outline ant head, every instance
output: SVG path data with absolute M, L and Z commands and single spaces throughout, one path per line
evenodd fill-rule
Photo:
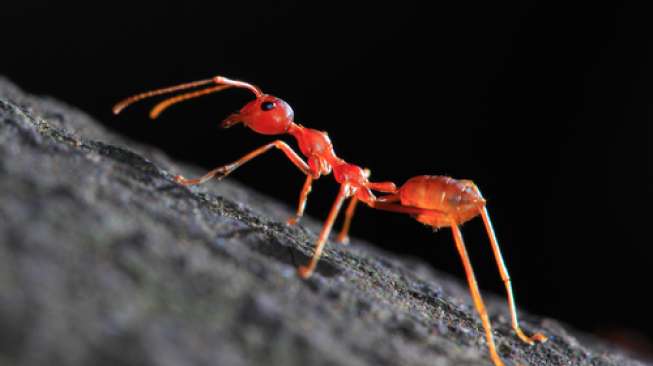
M 238 112 L 231 115 L 221 123 L 221 127 L 226 128 L 230 127 L 240 122 L 256 132 L 267 135 L 271 135 L 282 134 L 287 132 L 293 122 L 294 113 L 290 105 L 281 99 L 270 95 L 263 94 L 247 104 Z

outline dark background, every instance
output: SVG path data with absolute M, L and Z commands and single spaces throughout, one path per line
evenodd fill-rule
M 492 2 L 446 2 L 428 7 L 421 2 L 370 3 L 298 2 L 156 2 L 63 4 L 36 1 L 2 4 L 0 71 L 29 91 L 51 95 L 75 105 L 105 122 L 111 129 L 161 148 L 174 157 L 211 168 L 228 162 L 273 139 L 242 128 L 220 130 L 217 123 L 252 98 L 246 90 L 229 91 L 174 107 L 154 123 L 146 118 L 147 102 L 115 118 L 109 111 L 113 103 L 132 93 L 220 74 L 255 83 L 265 91 L 287 100 L 295 109 L 297 123 L 329 132 L 338 154 L 349 161 L 372 169 L 374 179 L 401 182 L 419 174 L 441 174 L 474 180 L 484 193 L 513 279 L 518 304 L 531 311 L 563 320 L 581 328 L 611 337 L 628 332 L 631 342 L 653 337 L 651 286 L 651 183 L 650 114 L 648 70 L 651 45 L 643 10 L 621 4 L 516 1 L 511 4 Z M 462 276 L 462 270 L 448 229 L 435 234 L 407 217 L 361 208 L 354 222 L 353 233 L 399 254 L 422 257 L 438 268 Z M 238 171 L 233 178 L 294 206 L 304 178 L 278 153 L 270 153 Z M 482 287 L 502 293 L 502 288 L 480 220 L 466 224 L 463 231 Z M 308 214 L 323 219 L 338 189 L 331 176 L 318 181 L 308 202 Z

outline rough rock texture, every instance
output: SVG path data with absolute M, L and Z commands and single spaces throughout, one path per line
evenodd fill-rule
M 287 207 L 227 180 L 189 189 L 173 183 L 172 176 L 180 172 L 192 177 L 201 171 L 172 162 L 161 153 L 110 134 L 84 113 L 53 100 L 26 95 L 6 80 L 0 78 L 0 365 L 228 365 L 490 365 L 480 321 L 472 306 L 465 284 L 436 272 L 415 261 L 397 258 L 356 240 L 348 247 L 329 243 L 316 275 L 306 282 L 295 275 L 296 263 L 304 263 L 310 255 L 318 223 L 309 221 L 298 227 L 287 227 L 284 222 L 291 212 Z M 511 331 L 504 300 L 487 296 L 500 352 L 507 365 L 642 365 L 587 337 L 574 335 L 556 322 L 522 313 L 526 331 L 541 330 L 552 338 L 547 344 L 531 347 L 522 344 Z

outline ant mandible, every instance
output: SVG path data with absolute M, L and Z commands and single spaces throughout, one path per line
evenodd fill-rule
M 346 212 L 346 225 L 342 231 L 347 232 L 356 204 L 359 200 L 373 207 L 377 199 L 371 190 L 386 193 L 394 193 L 398 190 L 393 182 L 369 182 L 370 171 L 349 163 L 336 156 L 331 142 L 326 132 L 308 128 L 294 122 L 294 113 L 290 105 L 281 99 L 264 93 L 256 86 L 242 81 L 232 80 L 222 76 L 216 76 L 211 78 L 141 93 L 127 98 L 116 104 L 112 110 L 116 115 L 128 106 L 146 98 L 213 84 L 213 86 L 171 97 L 155 105 L 150 111 L 149 118 L 156 119 L 164 110 L 177 103 L 234 87 L 248 89 L 255 95 L 255 99 L 249 102 L 237 112 L 230 115 L 221 123 L 221 127 L 228 128 L 240 122 L 257 133 L 268 135 L 278 135 L 289 134 L 296 139 L 300 150 L 307 160 L 305 161 L 289 146 L 281 140 L 276 140 L 257 149 L 229 164 L 215 168 L 203 176 L 195 179 L 187 179 L 180 175 L 174 177 L 177 182 L 186 186 L 201 184 L 213 178 L 223 178 L 245 163 L 274 148 L 281 150 L 294 165 L 307 176 L 300 194 L 298 207 L 295 216 L 288 219 L 288 224 L 296 224 L 303 215 L 306 203 L 313 181 L 332 172 L 336 181 L 340 184 L 340 189 L 316 242 L 314 253 L 308 265 L 298 267 L 298 273 L 303 278 L 309 278 L 316 267 L 335 220 L 344 201 L 351 196 L 352 202 Z M 340 241 L 345 242 L 346 237 L 339 236 Z

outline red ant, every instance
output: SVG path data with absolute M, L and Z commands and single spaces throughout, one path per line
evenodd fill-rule
M 274 148 L 280 149 L 296 167 L 300 169 L 307 177 L 300 194 L 299 203 L 295 216 L 288 220 L 289 225 L 297 223 L 302 216 L 313 180 L 333 172 L 335 179 L 340 185 L 340 190 L 317 240 L 315 251 L 308 265 L 299 267 L 298 272 L 302 278 L 308 278 L 313 273 L 338 213 L 345 199 L 352 197 L 346 212 L 344 225 L 338 236 L 338 241 L 345 242 L 356 206 L 359 200 L 371 207 L 383 210 L 409 214 L 420 222 L 434 228 L 451 227 L 457 250 L 462 260 L 473 301 L 482 321 L 492 361 L 497 366 L 504 366 L 497 353 L 489 320 L 459 228 L 463 223 L 477 216 L 482 217 L 507 294 L 513 329 L 521 340 L 529 344 L 546 341 L 547 337 L 538 332 L 531 337 L 526 336 L 519 325 L 510 279 L 486 207 L 486 202 L 476 185 L 471 181 L 439 176 L 418 176 L 410 179 L 398 189 L 393 182 L 372 182 L 368 180 L 370 171 L 344 161 L 336 156 L 331 142 L 325 132 L 307 128 L 293 122 L 294 112 L 286 102 L 276 97 L 262 93 L 259 88 L 248 83 L 217 76 L 212 78 L 142 93 L 128 98 L 115 105 L 113 110 L 116 115 L 130 104 L 146 98 L 210 84 L 214 86 L 166 99 L 153 107 L 150 113 L 150 118 L 155 119 L 166 109 L 176 103 L 233 87 L 245 88 L 255 93 L 256 99 L 248 103 L 238 112 L 231 115 L 220 124 L 225 128 L 241 123 L 259 133 L 267 135 L 289 134 L 296 138 L 301 152 L 307 157 L 307 163 L 289 146 L 279 139 L 249 153 L 232 163 L 216 168 L 199 178 L 187 179 L 179 175 L 174 178 L 179 183 L 186 186 L 200 184 L 212 178 L 223 178 L 248 161 Z M 390 194 L 376 198 L 372 190 Z
M 317 240 L 314 253 L 308 265 L 298 267 L 298 273 L 303 278 L 310 277 L 316 266 L 335 220 L 343 203 L 347 198 L 352 197 L 352 203 L 347 211 L 347 217 L 353 216 L 353 208 L 359 200 L 373 207 L 376 200 L 372 190 L 387 193 L 396 193 L 396 185 L 391 182 L 372 182 L 368 180 L 371 171 L 349 163 L 336 156 L 331 142 L 326 132 L 307 128 L 293 121 L 294 113 L 291 107 L 282 99 L 263 93 L 258 87 L 245 82 L 233 80 L 220 76 L 216 76 L 212 78 L 155 90 L 139 94 L 125 99 L 114 106 L 113 111 L 116 115 L 131 104 L 146 98 L 211 84 L 216 84 L 210 87 L 169 98 L 157 104 L 151 109 L 150 118 L 155 119 L 166 109 L 172 105 L 183 101 L 234 87 L 247 89 L 253 92 L 256 98 L 244 106 L 239 112 L 231 114 L 222 122 L 221 127 L 228 128 L 236 124 L 241 123 L 258 133 L 266 135 L 275 135 L 288 134 L 296 138 L 300 150 L 307 159 L 307 163 L 289 146 L 281 140 L 277 140 L 258 148 L 232 163 L 215 168 L 203 176 L 195 179 L 187 179 L 180 175 L 174 177 L 177 182 L 186 186 L 201 184 L 212 178 L 223 178 L 245 163 L 273 148 L 281 150 L 292 163 L 307 176 L 300 194 L 299 203 L 295 216 L 288 220 L 288 224 L 296 224 L 303 215 L 308 195 L 311 190 L 312 182 L 322 175 L 328 175 L 333 171 L 334 178 L 340 185 L 339 192 Z M 348 223 L 343 232 L 348 230 Z
M 504 366 L 497 352 L 488 315 L 477 284 L 471 263 L 469 259 L 459 226 L 475 217 L 480 215 L 484 223 L 491 245 L 498 268 L 506 289 L 513 329 L 521 340 L 531 346 L 536 342 L 545 342 L 548 338 L 539 332 L 530 337 L 526 336 L 519 325 L 517 313 L 509 274 L 500 251 L 498 243 L 486 206 L 486 202 L 477 186 L 471 180 L 456 180 L 452 178 L 443 176 L 417 176 L 410 179 L 393 194 L 379 197 L 372 206 L 378 209 L 408 214 L 418 221 L 435 229 L 446 227 L 450 227 L 452 231 L 457 250 L 462 260 L 472 298 L 477 311 L 482 321 L 491 358 L 496 366 Z M 352 214 L 348 214 L 339 238 L 346 237 Z M 354 197 L 348 211 L 353 212 L 356 202 Z

